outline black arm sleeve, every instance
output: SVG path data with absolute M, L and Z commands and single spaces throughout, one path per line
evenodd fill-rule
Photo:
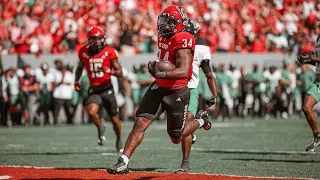
M 205 59 L 201 61 L 200 66 L 205 74 L 211 72 L 211 68 L 209 64 L 210 60 L 209 59 Z

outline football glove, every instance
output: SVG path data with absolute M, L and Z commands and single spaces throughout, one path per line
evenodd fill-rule
M 78 83 L 80 82 L 75 82 L 74 87 L 74 88 L 76 91 L 80 91 L 81 87 L 82 86 Z
M 156 61 L 149 61 L 148 66 L 148 70 L 150 74 L 154 77 L 155 77 L 157 72 L 159 71 L 156 65 Z
M 209 99 L 205 100 L 205 102 L 209 107 L 216 104 L 217 102 L 217 97 L 215 96 L 211 96 Z
M 300 64 L 304 64 L 310 62 L 311 62 L 311 56 L 307 54 L 302 54 L 298 56 L 298 60 Z

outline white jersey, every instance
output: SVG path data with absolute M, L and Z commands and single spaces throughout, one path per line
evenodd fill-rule
M 317 39 L 319 39 L 316 43 L 316 47 L 315 51 L 314 55 L 315 53 L 316 57 L 320 57 L 320 37 Z M 315 64 L 316 68 L 315 69 L 315 73 L 318 75 L 320 75 L 320 63 L 316 62 Z
M 49 91 L 51 92 L 52 90 L 51 85 L 54 81 L 55 83 L 55 78 L 53 74 L 51 73 L 49 73 L 45 76 L 41 71 L 41 75 L 40 72 L 38 75 L 37 73 L 36 79 L 39 83 L 40 85 L 40 89 L 44 91 Z
M 234 89 L 238 88 L 239 85 L 238 82 L 241 76 L 241 74 L 240 70 L 236 70 L 232 71 L 228 70 L 226 72 L 231 78 L 232 76 L 233 81 L 231 85 L 232 88 Z
M 194 58 L 192 66 L 193 66 L 192 74 L 192 78 L 189 80 L 188 85 L 189 88 L 197 88 L 199 83 L 199 67 L 201 63 L 202 60 L 207 59 L 211 60 L 211 57 L 210 48 L 204 45 L 196 45 L 195 48 Z
M 282 77 L 281 71 L 277 70 L 273 73 L 271 74 L 269 70 L 268 70 L 264 72 L 263 75 L 266 79 L 268 79 L 270 84 L 270 88 L 275 89 L 278 85 L 279 81 Z

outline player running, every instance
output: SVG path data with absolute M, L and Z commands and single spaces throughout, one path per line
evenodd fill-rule
M 192 69 L 193 55 L 195 47 L 195 40 L 192 34 L 183 31 L 185 30 L 187 17 L 185 12 L 180 6 L 169 6 L 159 15 L 157 23 L 158 29 L 158 46 L 159 50 L 158 57 L 160 61 L 169 61 L 177 67 L 174 70 L 166 72 L 162 72 L 158 71 L 156 63 L 150 61 L 148 66 L 150 74 L 154 76 L 156 80 L 147 91 L 142 100 L 137 111 L 135 123 L 126 143 L 123 154 L 118 160 L 117 164 L 107 171 L 111 174 L 123 174 L 129 171 L 128 166 L 130 158 L 136 148 L 142 141 L 145 131 L 156 117 L 164 110 L 167 111 L 167 131 L 173 143 L 179 143 L 183 138 L 187 137 L 193 132 L 200 127 L 201 127 L 208 131 L 211 127 L 207 114 L 205 114 L 199 119 L 192 121 L 185 122 L 190 96 L 190 91 L 187 85 L 192 75 Z
M 310 64 L 316 66 L 316 78 L 313 83 L 309 88 L 307 91 L 306 96 L 304 100 L 303 111 L 307 120 L 309 125 L 311 128 L 313 132 L 313 139 L 310 144 L 306 149 L 306 151 L 311 152 L 313 152 L 320 144 L 320 136 L 316 118 L 315 114 L 313 111 L 314 106 L 320 101 L 320 35 L 317 39 L 316 44 L 316 49 L 313 55 L 301 54 L 303 55 L 298 56 L 298 61 L 302 64 Z
M 217 92 L 216 81 L 212 73 L 210 65 L 210 61 L 211 57 L 210 48 L 204 45 L 195 45 L 195 51 L 192 68 L 193 68 L 192 78 L 190 80 L 188 84 L 190 91 L 190 101 L 187 114 L 187 121 L 191 121 L 195 118 L 198 106 L 199 100 L 199 93 L 197 89 L 199 82 L 199 67 L 201 68 L 205 75 L 207 79 L 207 83 L 209 87 L 212 94 L 211 98 L 205 101 L 209 107 L 216 104 L 217 98 Z M 174 173 L 186 173 L 190 172 L 189 163 L 189 158 L 191 147 L 195 140 L 195 135 L 191 136 L 191 135 L 183 139 L 181 145 L 183 157 L 180 169 Z M 187 21 L 187 26 L 185 30 L 195 36 L 197 35 L 198 28 L 193 20 L 189 19 Z M 197 118 L 203 114 L 207 114 L 207 111 L 199 111 Z
M 75 90 L 79 91 L 80 89 L 79 79 L 80 79 L 84 66 L 88 73 L 90 84 L 86 105 L 90 116 L 91 116 L 92 120 L 97 127 L 98 131 L 98 144 L 103 146 L 105 139 L 104 133 L 106 129 L 100 120 L 99 113 L 99 106 L 102 105 L 107 111 L 112 120 L 113 128 L 115 132 L 117 138 L 116 143 L 116 148 L 118 152 L 122 152 L 121 129 L 121 123 L 119 118 L 117 105 L 113 87 L 111 81 L 111 75 L 118 77 L 123 77 L 121 66 L 118 61 L 118 54 L 116 50 L 112 47 L 106 46 L 104 45 L 105 37 L 105 33 L 103 29 L 97 26 L 93 26 L 88 32 L 88 44 L 80 49 L 78 56 L 80 60 L 77 67 L 75 77 Z

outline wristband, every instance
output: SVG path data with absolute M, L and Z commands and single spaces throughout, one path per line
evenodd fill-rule
M 167 72 L 158 72 L 157 75 L 158 78 L 161 79 L 165 79 L 167 76 Z

